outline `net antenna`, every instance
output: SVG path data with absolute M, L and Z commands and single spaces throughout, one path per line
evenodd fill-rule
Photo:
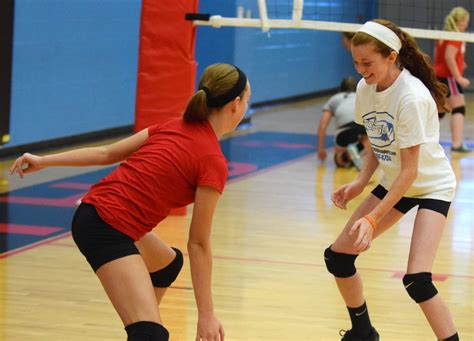
M 313 20 L 307 20 L 303 19 L 304 11 L 304 0 L 293 0 L 292 13 L 291 19 L 272 19 L 268 17 L 267 0 L 256 0 L 258 3 L 259 18 L 229 17 L 223 17 L 220 15 L 216 15 L 192 13 L 186 16 L 186 20 L 192 20 L 196 26 L 211 26 L 215 28 L 219 28 L 224 26 L 235 27 L 260 28 L 263 32 L 267 32 L 271 29 L 301 29 L 344 32 L 355 32 L 360 28 L 362 24 L 331 21 Z M 414 37 L 419 38 L 437 40 L 449 40 L 462 41 L 472 43 L 474 42 L 474 33 L 460 32 L 451 32 L 442 30 L 424 29 L 408 27 L 399 27 Z

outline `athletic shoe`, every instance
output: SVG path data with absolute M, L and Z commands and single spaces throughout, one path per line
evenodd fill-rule
M 464 153 L 470 153 L 471 151 L 463 142 L 459 147 L 453 148 L 455 147 L 451 147 L 451 151 L 453 152 Z
M 346 330 L 341 330 L 339 333 L 342 337 L 341 341 L 379 341 L 379 335 L 377 331 L 372 327 L 371 333 L 366 337 L 364 338 L 359 337 L 353 334 L 352 330 L 344 331 Z
M 352 143 L 347 146 L 347 149 L 351 157 L 353 163 L 356 168 L 356 169 L 360 171 L 362 169 L 363 161 L 363 160 L 359 152 L 357 145 L 357 143 Z

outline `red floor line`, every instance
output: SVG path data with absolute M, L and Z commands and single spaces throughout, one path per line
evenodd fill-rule
M 36 236 L 46 236 L 65 229 L 59 227 L 49 226 L 31 225 L 27 225 L 7 223 L 0 223 L 0 233 L 13 234 L 31 235 Z
M 70 182 L 59 182 L 61 183 L 56 183 L 50 186 L 50 187 L 57 188 L 72 189 L 89 190 L 89 188 L 94 184 L 92 183 Z
M 249 258 L 226 256 L 214 256 L 215 259 L 232 260 L 248 262 L 262 263 L 283 264 L 290 265 L 307 266 L 325 268 L 325 264 L 318 263 L 314 263 L 300 262 L 276 260 L 257 258 Z M 20 248 L 1 254 L 0 255 L 0 259 L 19 253 L 38 246 L 44 245 L 63 238 L 68 236 L 72 233 L 66 232 L 60 235 Z M 363 267 L 358 267 L 358 269 L 366 271 L 381 272 L 395 274 L 400 273 L 404 273 L 403 271 L 386 269 Z M 474 279 L 473 275 L 444 274 L 434 274 L 434 275 L 442 277 L 464 278 L 469 279 Z M 75 245 L 69 244 L 55 244 L 55 246 L 71 247 L 75 247 Z M 188 253 L 183 253 L 184 256 L 188 257 Z M 187 287 L 181 287 L 178 289 L 187 289 Z
M 293 265 L 304 266 L 319 267 L 326 268 L 325 264 L 319 263 L 309 263 L 301 262 L 285 261 L 265 259 L 253 258 L 232 257 L 228 256 L 213 256 L 217 259 L 232 260 L 248 262 L 265 263 L 280 264 Z M 366 271 L 381 272 L 394 274 L 395 273 L 406 273 L 398 270 L 382 269 L 378 268 L 362 267 L 357 267 L 357 269 Z M 434 275 L 442 277 L 446 276 L 450 277 L 459 278 L 474 279 L 473 275 L 444 274 L 443 274 L 434 274 Z
M 295 159 L 294 159 L 272 166 L 253 172 L 229 180 L 227 183 L 230 184 L 244 180 L 245 180 L 254 176 L 260 175 L 274 170 L 278 169 L 303 160 L 307 158 L 314 157 L 316 153 L 309 153 L 311 154 L 304 155 Z
M 28 205 L 48 206 L 61 207 L 75 207 L 77 200 L 81 198 L 85 193 L 79 193 L 67 197 L 61 198 L 48 198 L 40 197 L 18 196 L 14 196 L 8 195 L 0 198 L 0 202 L 13 203 Z

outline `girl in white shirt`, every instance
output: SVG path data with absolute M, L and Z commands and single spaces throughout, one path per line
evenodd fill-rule
M 356 78 L 348 77 L 343 79 L 340 85 L 340 92 L 334 95 L 324 104 L 318 128 L 318 157 L 322 162 L 327 157 L 326 146 L 326 131 L 333 117 L 334 118 L 337 130 L 334 139 L 335 145 L 334 156 L 334 160 L 337 166 L 346 168 L 354 165 L 360 170 L 362 162 L 362 158 L 360 154 L 368 142 L 364 126 L 354 123 L 355 98 L 356 96 L 355 92 L 357 84 Z M 355 150 L 355 154 L 350 154 L 349 145 Z
M 332 201 L 338 208 L 345 209 L 348 202 L 362 192 L 376 169 L 380 167 L 383 175 L 380 183 L 357 208 L 341 233 L 330 247 L 325 250 L 325 261 L 329 272 L 334 275 L 341 294 L 347 306 L 353 327 L 344 334 L 342 340 L 379 340 L 379 335 L 371 324 L 362 288 L 362 280 L 355 267 L 355 258 L 369 248 L 373 240 L 392 226 L 407 212 L 418 205 L 406 274 L 403 279 L 404 286 L 412 299 L 419 304 L 437 338 L 441 340 L 460 340 L 447 307 L 441 298 L 432 282 L 432 267 L 456 184 L 454 173 L 439 141 L 438 108 L 444 108 L 447 88 L 437 80 L 428 57 L 419 50 L 414 39 L 391 22 L 384 20 L 376 20 L 365 23 L 352 39 L 352 55 L 356 70 L 363 77 L 358 85 L 356 93 L 356 115 L 355 122 L 364 125 L 370 142 L 361 171 L 356 180 L 337 189 L 332 196 Z

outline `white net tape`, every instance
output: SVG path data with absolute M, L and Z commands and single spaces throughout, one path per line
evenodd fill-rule
M 208 21 L 198 20 L 194 21 L 196 25 L 211 26 L 217 28 L 226 26 L 239 27 L 260 28 L 264 33 L 272 29 L 300 29 L 334 31 L 345 32 L 356 32 L 362 23 L 315 20 L 308 20 L 307 17 L 322 17 L 325 15 L 318 15 L 317 8 L 323 6 L 316 6 L 316 1 L 306 1 L 310 4 L 305 4 L 304 0 L 287 1 L 278 5 L 273 4 L 272 12 L 268 9 L 266 0 L 256 0 L 258 5 L 258 18 L 245 18 L 243 10 L 237 10 L 237 17 L 223 17 L 219 15 L 212 15 Z M 397 23 L 400 22 L 407 22 L 406 18 L 400 17 L 398 20 L 391 18 L 396 11 L 390 1 L 378 2 L 379 13 L 385 16 L 376 16 L 388 19 L 399 25 L 402 29 L 416 38 L 421 38 L 439 40 L 455 40 L 469 42 L 474 42 L 474 33 L 449 32 L 439 29 L 427 29 L 411 27 L 406 27 Z M 451 6 L 455 6 L 457 1 L 412 1 L 414 6 L 412 10 L 417 10 L 421 16 L 427 17 L 427 13 L 434 10 L 427 7 L 420 7 L 420 3 L 430 3 L 434 2 L 439 7 L 441 2 L 446 2 L 446 6 L 442 8 L 437 8 L 436 11 L 448 14 Z M 343 6 L 335 6 L 330 4 L 332 3 L 327 1 L 323 3 L 327 7 L 339 7 L 339 11 L 344 10 Z M 404 1 L 398 1 L 398 13 L 404 5 Z M 288 17 L 275 19 L 269 17 L 270 12 L 276 17 Z M 437 26 L 432 23 L 426 22 L 427 26 Z M 339 12 L 338 17 L 343 17 L 343 13 Z M 279 12 L 273 9 L 280 8 Z M 404 8 L 409 13 L 410 9 Z M 468 3 L 466 7 L 470 11 Z M 326 13 L 326 16 L 331 16 Z

